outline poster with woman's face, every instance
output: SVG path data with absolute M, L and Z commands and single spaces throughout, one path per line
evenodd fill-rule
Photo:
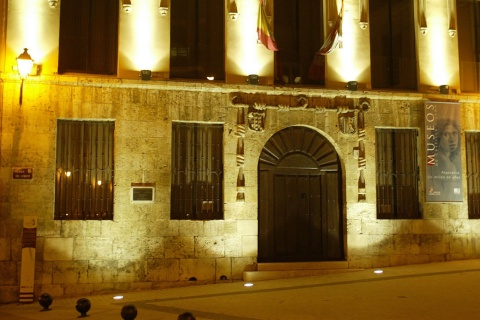
M 427 101 L 425 104 L 425 128 L 426 150 L 426 201 L 431 202 L 459 202 L 463 200 L 462 176 L 461 147 L 461 123 L 460 104 L 451 102 L 441 102 Z

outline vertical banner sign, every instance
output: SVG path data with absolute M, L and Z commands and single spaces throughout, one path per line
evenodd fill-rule
M 25 216 L 24 218 L 22 244 L 22 253 L 21 268 L 20 283 L 19 302 L 24 303 L 30 303 L 34 301 L 34 282 L 35 260 L 36 245 L 37 223 L 37 216 Z
M 453 102 L 443 102 L 425 101 L 425 128 L 426 150 L 426 201 L 431 202 L 460 202 L 463 200 L 462 177 L 461 146 L 461 125 L 460 104 Z

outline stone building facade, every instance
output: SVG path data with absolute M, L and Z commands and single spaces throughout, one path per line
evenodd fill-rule
M 74 296 L 95 293 L 160 288 L 198 283 L 242 280 L 244 271 L 256 270 L 259 245 L 259 161 L 263 148 L 274 135 L 284 129 L 298 127 L 311 129 L 330 143 L 338 156 L 341 170 L 339 189 L 342 201 L 340 210 L 342 254 L 349 268 L 366 268 L 478 258 L 480 254 L 480 221 L 468 217 L 467 193 L 462 202 L 448 203 L 425 202 L 425 168 L 420 164 L 419 199 L 422 215 L 420 219 L 378 219 L 376 207 L 376 152 L 375 129 L 380 128 L 418 128 L 418 163 L 425 163 L 424 103 L 428 100 L 460 102 L 462 122 L 462 163 L 466 163 L 464 132 L 480 130 L 480 96 L 476 94 L 441 94 L 434 92 L 397 92 L 366 90 L 352 91 L 341 88 L 295 87 L 222 82 L 158 80 L 145 81 L 123 77 L 43 74 L 25 79 L 22 93 L 17 75 L 7 71 L 11 60 L 3 56 L 5 67 L 1 79 L 0 120 L 0 271 L 0 302 L 18 301 L 20 283 L 24 216 L 34 216 L 37 220 L 34 284 L 36 294 L 48 292 L 55 296 Z M 115 155 L 114 220 L 57 220 L 53 218 L 54 205 L 57 119 L 106 119 L 115 121 Z M 171 158 L 172 124 L 175 120 L 224 124 L 224 187 L 224 218 L 220 220 L 174 220 L 170 218 Z M 154 203 L 131 203 L 130 198 L 131 184 L 141 182 L 154 183 L 156 187 Z M 13 179 L 12 168 L 32 168 L 32 179 Z M 240 168 L 244 177 L 244 183 L 238 182 Z M 463 172 L 462 181 L 466 190 L 467 176 Z M 23 97 L 22 104 L 17 103 L 20 93 Z M 358 187 L 361 176 L 365 186 Z M 239 136 L 243 146 L 239 152 Z

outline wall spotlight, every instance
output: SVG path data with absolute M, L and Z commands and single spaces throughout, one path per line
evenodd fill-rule
M 122 0 L 122 6 L 123 10 L 125 13 L 129 13 L 132 12 L 132 7 L 131 0 Z
M 142 80 L 150 80 L 152 76 L 152 74 L 151 70 L 141 70 L 139 76 Z
M 440 85 L 439 88 L 439 92 L 442 94 L 449 94 L 450 91 L 449 86 L 450 85 Z
M 168 13 L 169 7 L 168 0 L 160 0 L 159 7 L 159 11 L 161 16 L 166 16 Z
M 49 3 L 50 8 L 54 9 L 57 8 L 59 0 L 48 0 L 48 5 Z
M 259 76 L 255 74 L 251 74 L 247 76 L 247 83 L 251 85 L 258 85 L 259 83 Z
M 366 30 L 368 26 L 368 13 L 366 0 L 359 0 L 359 23 L 360 27 L 362 30 Z
M 237 20 L 239 15 L 237 7 L 235 0 L 231 0 L 230 2 L 229 9 L 229 16 L 232 21 L 233 21 Z
M 351 91 L 357 91 L 358 87 L 358 82 L 356 81 L 351 81 L 347 82 L 346 88 Z

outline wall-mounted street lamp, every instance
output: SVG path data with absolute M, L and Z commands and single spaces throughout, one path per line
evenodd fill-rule
M 27 78 L 31 71 L 33 66 L 33 62 L 34 62 L 29 53 L 27 48 L 24 48 L 24 52 L 20 54 L 17 58 L 17 68 L 20 75 L 21 81 L 19 104 L 22 105 L 23 89 L 23 84 L 25 79 Z

